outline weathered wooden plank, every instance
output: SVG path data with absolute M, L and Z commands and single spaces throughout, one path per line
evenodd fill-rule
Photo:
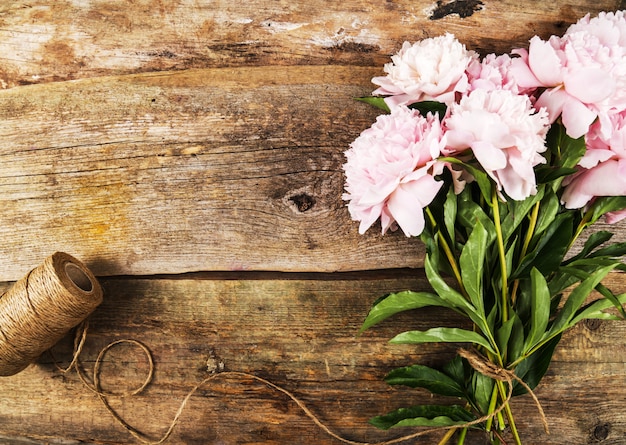
M 456 315 L 438 310 L 424 310 L 399 315 L 358 337 L 358 327 L 374 299 L 387 291 L 426 288 L 422 277 L 364 279 L 338 274 L 335 280 L 316 279 L 236 280 L 193 279 L 102 279 L 106 299 L 92 316 L 88 339 L 82 358 L 88 369 L 101 348 L 112 341 L 127 337 L 144 342 L 152 351 L 156 365 L 154 382 L 139 397 L 111 398 L 111 403 L 131 423 L 155 439 L 164 433 L 186 393 L 209 374 L 207 365 L 213 370 L 222 362 L 225 370 L 249 372 L 268 379 L 294 393 L 334 431 L 352 440 L 377 441 L 412 431 L 380 432 L 366 424 L 367 418 L 400 406 L 433 401 L 425 391 L 388 388 L 380 379 L 393 367 L 416 363 L 435 365 L 445 362 L 453 351 L 453 347 L 432 344 L 416 347 L 386 344 L 389 338 L 404 329 L 423 329 L 436 325 L 463 325 Z M 620 444 L 626 431 L 623 403 L 626 392 L 626 368 L 620 353 L 626 346 L 626 322 L 600 322 L 581 325 L 565 336 L 547 376 L 536 392 L 548 416 L 552 435 L 545 436 L 534 404 L 528 396 L 516 399 L 513 404 L 525 443 L 556 445 L 591 443 Z M 0 378 L 0 443 L 138 443 L 109 416 L 97 397 L 85 388 L 74 373 L 62 376 L 53 366 L 50 357 L 46 355 L 18 376 Z M 192 398 L 168 443 L 203 444 L 338 444 L 321 431 L 287 397 L 251 380 L 227 378 L 205 386 Z M 108 354 L 102 369 L 103 387 L 109 390 L 125 390 L 139 386 L 146 374 L 148 364 L 140 351 L 124 345 Z M 69 337 L 55 348 L 57 359 L 66 364 L 71 355 Z M 622 274 L 613 274 L 608 283 L 618 292 L 626 289 Z M 476 445 L 485 443 L 479 432 L 470 434 L 467 444 Z M 436 434 L 419 443 L 435 443 L 440 434 Z
M 0 235 L 0 280 L 16 280 L 54 251 L 66 251 L 91 264 L 96 275 L 177 273 L 206 270 L 248 270 L 325 271 L 415 267 L 422 265 L 423 245 L 416 239 L 408 239 L 400 232 L 381 237 L 375 228 L 360 237 L 342 201 L 344 151 L 360 131 L 372 123 L 377 113 L 367 105 L 353 101 L 351 97 L 367 94 L 372 68 L 323 66 L 319 67 L 246 67 L 143 74 L 27 86 L 0 91 L 0 203 L 3 213 Z
M 353 0 L 337 2 L 302 0 L 273 2 L 253 0 L 247 2 L 171 0 L 145 0 L 129 2 L 124 0 L 31 0 L 5 2 L 0 8 L 0 84 L 5 88 L 23 84 L 97 76 L 162 70 L 229 66 L 319 64 L 382 65 L 404 40 L 415 40 L 452 31 L 470 47 L 485 52 L 507 52 L 514 46 L 523 46 L 535 33 L 545 37 L 551 34 L 561 34 L 569 24 L 586 14 L 623 7 L 619 0 L 563 0 L 548 2 L 510 0 L 473 0 L 467 1 L 403 0 L 380 2 Z
M 420 266 L 422 248 L 417 240 L 408 240 L 400 232 L 381 238 L 375 229 L 365 236 L 358 235 L 356 223 L 351 222 L 342 198 L 344 150 L 358 133 L 372 123 L 376 112 L 351 98 L 366 93 L 372 69 L 351 67 L 265 67 L 253 68 L 197 70 L 93 79 L 21 87 L 0 92 L 0 201 L 3 211 L 0 253 L 0 279 L 15 280 L 56 250 L 69 252 L 91 264 L 96 275 L 174 273 L 202 270 L 279 270 L 322 271 L 370 269 Z

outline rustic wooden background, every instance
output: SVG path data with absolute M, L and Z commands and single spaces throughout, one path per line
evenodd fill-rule
M 380 432 L 366 424 L 368 418 L 406 404 L 429 402 L 428 393 L 388 388 L 380 379 L 393 367 L 413 363 L 438 364 L 450 357 L 454 349 L 435 345 L 416 348 L 387 345 L 387 340 L 401 329 L 459 324 L 459 319 L 435 309 L 401 315 L 358 338 L 357 331 L 372 302 L 384 292 L 426 288 L 421 270 L 423 250 L 419 242 L 397 233 L 382 237 L 374 229 L 360 237 L 341 199 L 343 150 L 377 116 L 374 110 L 351 99 L 374 90 L 370 80 L 402 43 L 451 31 L 470 48 L 485 54 L 524 45 L 534 35 L 560 34 L 583 14 L 626 8 L 622 1 L 425 0 L 253 0 L 246 2 L 194 0 L 4 0 L 0 4 L 0 280 L 4 289 L 55 251 L 65 251 L 83 260 L 102 281 L 106 300 L 93 316 L 83 359 L 88 367 L 103 346 L 120 338 L 133 338 L 149 345 L 156 363 L 154 382 L 139 397 L 114 399 L 110 402 L 133 425 L 155 439 L 164 433 L 186 392 L 216 369 L 247 371 L 271 380 L 298 395 L 332 430 L 356 441 L 379 441 L 411 431 Z M 626 322 L 585 322 L 566 335 L 538 392 L 553 434 L 545 436 L 532 400 L 524 396 L 513 403 L 525 444 L 626 444 Z M 87 390 L 75 374 L 60 374 L 48 353 L 21 374 L 0 379 L 0 444 L 137 443 L 107 412 L 97 396 Z M 283 395 L 253 380 L 224 378 L 203 387 L 190 401 L 169 443 L 192 444 L 336 444 Z M 102 370 L 106 389 L 121 390 L 136 386 L 145 376 L 148 364 L 141 352 L 124 345 L 109 354 Z M 71 356 L 69 336 L 56 347 L 56 358 L 66 363 Z M 609 280 L 616 291 L 626 292 L 626 280 L 616 273 Z M 470 445 L 485 443 L 477 433 L 467 438 Z M 414 443 L 438 443 L 440 433 Z

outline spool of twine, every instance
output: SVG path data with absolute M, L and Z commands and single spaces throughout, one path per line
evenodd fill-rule
M 86 319 L 102 301 L 102 289 L 90 270 L 75 258 L 65 253 L 57 252 L 52 255 L 16 283 L 0 297 L 0 376 L 13 375 L 23 370 L 43 353 L 60 340 L 66 333 Z

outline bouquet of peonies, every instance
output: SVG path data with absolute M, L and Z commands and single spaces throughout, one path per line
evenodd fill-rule
M 360 99 L 385 111 L 370 128 L 363 131 L 346 152 L 344 198 L 353 219 L 360 221 L 359 233 L 363 233 L 379 219 L 383 233 L 399 228 L 408 236 L 420 236 L 426 247 L 425 270 L 432 292 L 404 291 L 387 295 L 374 304 L 363 325 L 364 330 L 399 312 L 430 306 L 447 308 L 465 316 L 471 329 L 437 327 L 424 331 L 406 331 L 393 338 L 391 343 L 418 344 L 429 342 L 463 343 L 465 349 L 439 370 L 417 364 L 392 371 L 386 378 L 388 383 L 424 388 L 436 394 L 456 398 L 456 404 L 406 407 L 370 420 L 374 425 L 385 429 L 397 426 L 449 427 L 443 443 L 457 433 L 461 444 L 469 428 L 485 430 L 493 443 L 503 443 L 506 433 L 522 444 L 509 404 L 511 397 L 531 392 L 544 375 L 562 333 L 585 318 L 611 319 L 625 316 L 626 294 L 616 295 L 600 283 L 612 270 L 626 270 L 620 258 L 626 253 L 626 243 L 609 243 L 612 232 L 595 230 L 585 241 L 574 242 L 601 217 L 611 224 L 626 216 L 626 17 L 623 11 L 583 17 L 561 37 L 531 38 L 528 48 L 513 49 L 510 54 L 481 57 L 448 34 L 411 44 L 407 42 L 384 68 L 386 75 L 371 80 L 378 87 L 370 97 Z

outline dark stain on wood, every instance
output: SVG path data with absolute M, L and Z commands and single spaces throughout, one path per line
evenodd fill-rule
M 481 9 L 484 4 L 481 0 L 455 0 L 447 3 L 442 0 L 437 0 L 437 6 L 430 16 L 430 20 L 437 20 L 453 14 L 458 14 L 461 18 L 465 18 L 469 17 Z
M 307 194 L 301 193 L 302 194 L 295 195 L 289 198 L 289 199 L 296 207 L 299 212 L 305 212 L 311 209 L 315 204 L 315 199 Z

